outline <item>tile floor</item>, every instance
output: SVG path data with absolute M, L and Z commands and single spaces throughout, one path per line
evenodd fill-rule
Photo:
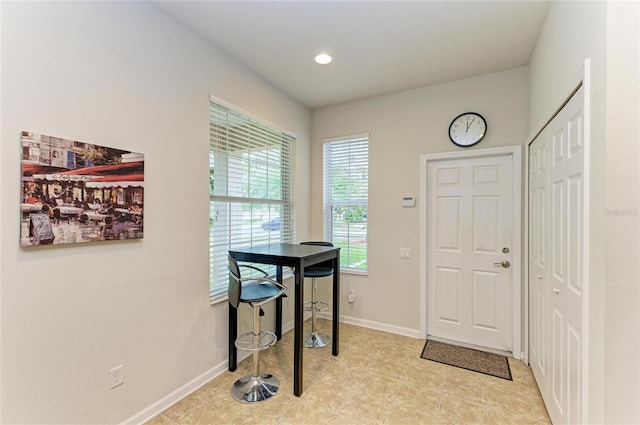
M 420 355 L 425 341 L 355 326 L 341 324 L 340 355 L 333 358 L 330 346 L 322 349 L 304 349 L 304 394 L 298 398 L 292 394 L 293 348 L 293 333 L 289 332 L 274 346 L 261 353 L 261 370 L 277 375 L 282 387 L 274 398 L 252 405 L 240 403 L 231 398 L 230 391 L 233 382 L 251 370 L 251 356 L 240 363 L 237 371 L 224 373 L 147 423 L 147 425 L 226 424 L 347 424 L 351 425 L 370 424 L 551 424 L 530 368 L 520 361 L 509 359 L 514 381 L 508 381 L 422 359 Z M 319 328 L 330 334 L 330 321 L 319 320 Z

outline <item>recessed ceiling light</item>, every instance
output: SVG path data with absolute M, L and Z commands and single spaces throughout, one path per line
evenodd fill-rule
M 315 62 L 322 65 L 328 64 L 332 62 L 332 58 L 329 54 L 325 53 L 319 53 L 315 58 Z

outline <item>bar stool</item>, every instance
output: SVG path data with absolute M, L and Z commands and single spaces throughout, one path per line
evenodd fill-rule
M 261 330 L 262 305 L 274 300 L 285 293 L 286 289 L 281 283 L 262 277 L 253 277 L 241 278 L 240 267 L 250 268 L 262 272 L 265 277 L 267 273 L 255 267 L 246 265 L 239 266 L 236 260 L 229 255 L 229 288 L 228 293 L 230 305 L 237 309 L 241 302 L 249 304 L 253 310 L 253 330 L 242 334 L 235 339 L 235 347 L 240 350 L 251 351 L 253 354 L 252 373 L 237 380 L 233 385 L 231 389 L 232 396 L 235 400 L 246 403 L 253 403 L 265 400 L 276 394 L 280 385 L 278 379 L 269 373 L 260 373 L 259 366 L 259 353 L 276 344 L 277 338 L 273 332 Z
M 330 336 L 317 332 L 316 319 L 316 312 L 328 310 L 328 303 L 317 300 L 317 284 L 316 279 L 320 277 L 327 277 L 332 275 L 334 271 L 332 265 L 332 261 L 326 261 L 313 266 L 305 267 L 304 272 L 304 278 L 308 277 L 312 278 L 312 300 L 304 304 L 304 311 L 311 311 L 312 316 L 311 333 L 305 333 L 304 342 L 304 347 L 309 348 L 321 348 L 327 346 L 331 341 Z M 310 241 L 306 242 L 301 242 L 301 245 L 305 245 L 328 246 L 333 247 L 333 243 L 320 241 Z

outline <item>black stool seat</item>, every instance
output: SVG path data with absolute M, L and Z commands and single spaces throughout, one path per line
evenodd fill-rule
M 304 271 L 304 277 L 314 278 L 331 276 L 333 273 L 333 268 L 331 267 L 316 267 L 310 266 L 312 267 L 306 267 Z
M 259 284 L 250 285 L 243 287 L 241 295 L 240 302 L 248 303 L 259 302 L 270 298 L 276 296 L 280 293 L 280 289 L 274 285 L 270 283 L 257 283 Z

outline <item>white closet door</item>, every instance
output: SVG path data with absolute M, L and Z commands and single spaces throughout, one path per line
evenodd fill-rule
M 583 90 L 581 87 L 530 146 L 529 199 L 529 275 L 531 308 L 530 359 L 533 371 L 554 424 L 581 423 L 581 380 L 583 340 L 583 261 L 584 173 L 584 153 Z

